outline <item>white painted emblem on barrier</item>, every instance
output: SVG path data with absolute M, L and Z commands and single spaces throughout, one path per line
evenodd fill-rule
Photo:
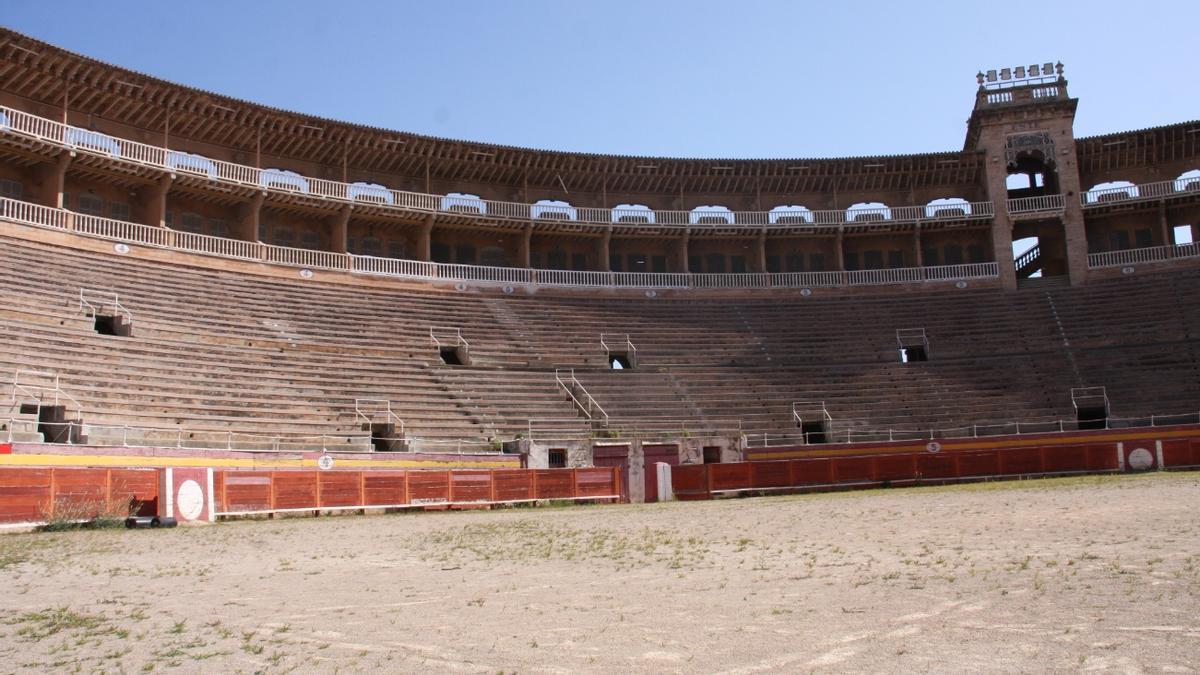
M 175 506 L 180 517 L 185 520 L 192 521 L 200 517 L 204 510 L 205 500 L 204 492 L 198 483 L 189 479 L 181 483 L 177 492 Z
M 131 249 L 127 244 L 123 243 L 118 243 L 114 245 L 114 251 L 120 254 L 125 254 L 129 253 Z
M 508 294 L 510 295 L 514 293 L 515 289 L 512 285 L 507 285 L 502 288 L 503 293 Z
M 653 298 L 657 296 L 657 292 L 654 290 L 647 290 L 644 295 L 648 298 Z
M 300 270 L 299 275 L 303 278 L 308 279 L 312 278 L 314 274 L 312 270 L 307 268 L 305 268 Z
M 961 281 L 956 282 L 955 286 L 960 289 L 964 289 L 968 287 L 968 283 L 965 281 L 959 280 Z
M 1128 275 L 1135 273 L 1136 268 L 1132 266 L 1126 266 L 1121 269 L 1123 274 Z
M 942 445 L 938 442 L 934 441 L 930 441 L 926 446 L 926 450 L 931 453 L 938 453 L 942 449 Z
M 1127 463 L 1130 469 L 1137 471 L 1144 471 L 1152 467 L 1153 463 L 1153 455 L 1148 449 L 1139 447 L 1131 451 L 1128 456 Z
M 334 458 L 327 454 L 320 457 L 317 462 L 318 467 L 322 470 L 331 470 L 335 464 Z
M 812 292 L 812 290 L 808 288 L 805 288 L 801 289 L 800 294 L 805 297 L 811 296 Z

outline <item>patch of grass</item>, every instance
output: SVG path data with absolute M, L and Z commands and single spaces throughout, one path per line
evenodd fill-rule
M 21 625 L 16 634 L 26 640 L 36 642 L 65 631 L 82 633 L 82 637 L 92 637 L 113 634 L 116 630 L 105 616 L 76 611 L 65 605 L 60 607 L 46 609 L 41 611 L 25 613 L 7 622 L 11 625 Z

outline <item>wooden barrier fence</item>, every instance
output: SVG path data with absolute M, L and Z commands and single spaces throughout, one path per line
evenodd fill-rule
M 477 505 L 527 502 L 545 500 L 620 500 L 620 470 L 613 467 L 567 469 L 526 469 L 409 471 L 214 471 L 214 498 L 217 516 L 294 511 Z
M 217 516 L 298 511 L 350 510 L 367 508 L 444 507 L 529 502 L 543 500 L 621 500 L 620 469 L 615 467 L 534 470 L 530 469 L 412 471 L 260 471 L 214 470 L 212 503 Z M 45 522 L 56 519 L 85 520 L 99 516 L 156 515 L 159 510 L 160 469 L 0 467 L 0 524 Z
M 42 522 L 56 520 L 86 520 L 103 516 L 124 518 L 129 515 L 155 515 L 158 509 L 159 473 L 156 469 L 96 468 L 2 468 L 0 472 L 0 523 Z
M 760 492 L 915 484 L 1023 476 L 1114 472 L 1126 468 L 1117 442 L 1075 445 L 1020 447 L 938 453 L 916 452 L 755 461 L 726 464 L 683 465 L 672 467 L 672 485 L 676 498 L 683 500 L 711 499 L 714 495 Z M 1200 466 L 1200 440 L 1162 442 L 1161 462 L 1154 458 L 1152 468 L 1179 468 Z

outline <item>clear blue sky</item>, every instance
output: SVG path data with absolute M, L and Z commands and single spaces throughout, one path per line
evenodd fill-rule
M 239 0 L 141 1 L 0 0 L 0 23 L 73 51 L 180 83 L 303 113 L 423 134 L 549 149 L 626 154 L 707 157 L 819 157 L 940 151 L 960 148 L 980 69 L 1062 60 L 1072 95 L 1081 99 L 1075 133 L 1093 135 L 1200 118 L 1196 48 L 1200 11 L 1198 2 L 946 2 L 937 7 L 910 9 L 908 2 L 710 0 L 401 2 Z

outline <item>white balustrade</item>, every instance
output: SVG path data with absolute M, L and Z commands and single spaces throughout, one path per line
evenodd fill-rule
M 1010 214 L 1045 213 L 1062 212 L 1065 207 L 1065 200 L 1063 195 L 1057 194 L 1011 199 L 1007 200 L 1007 209 Z
M 1090 268 L 1115 267 L 1183 258 L 1200 257 L 1200 241 L 1191 243 L 1171 246 L 1161 246 L 1088 254 L 1088 264 Z

